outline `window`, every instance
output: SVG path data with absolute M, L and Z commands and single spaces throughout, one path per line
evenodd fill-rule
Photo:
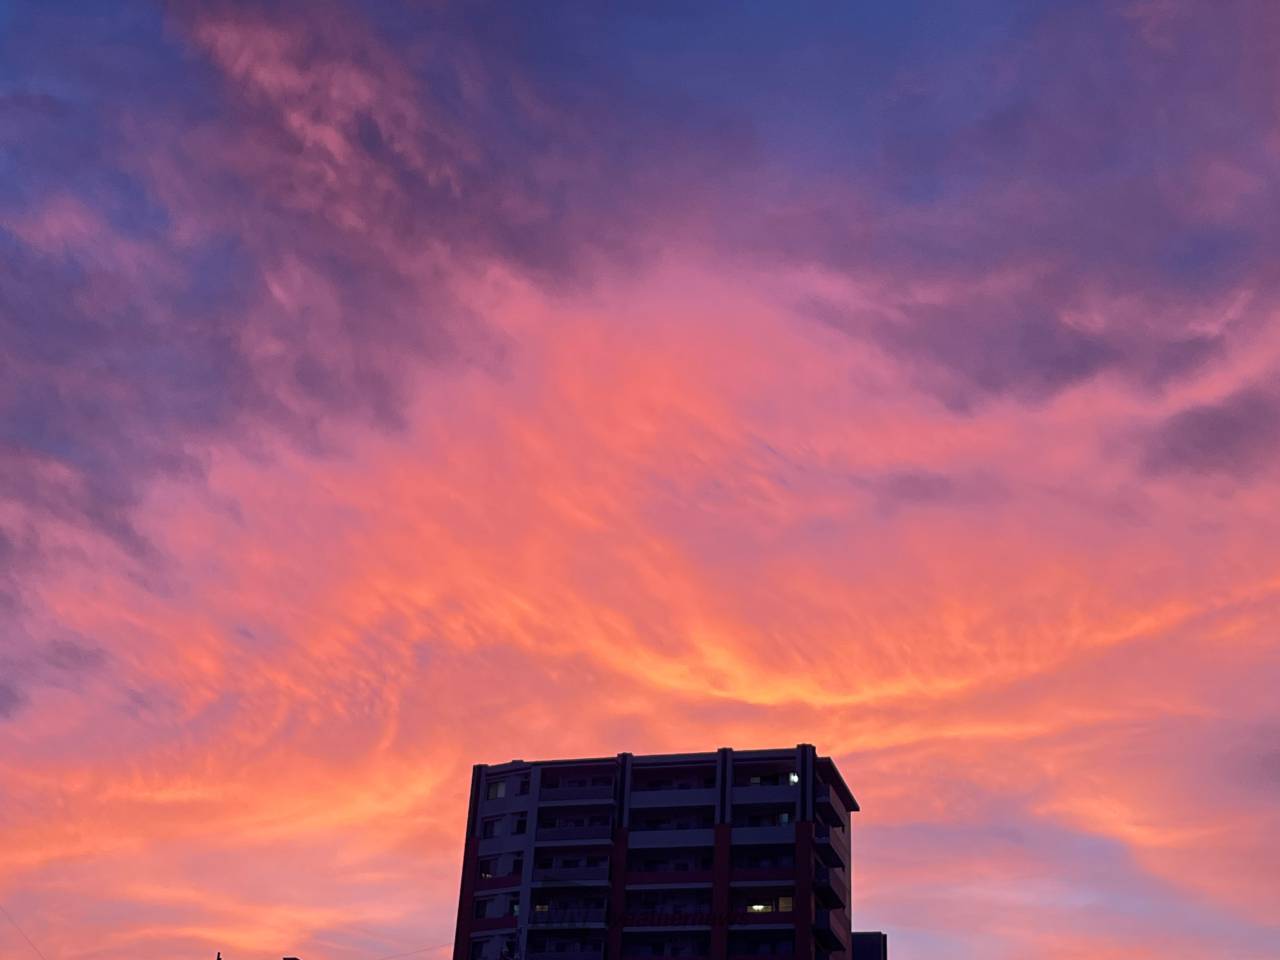
M 523 858 L 521 854 L 516 854 L 512 859 L 509 874 L 518 875 L 523 872 Z
M 481 830 L 481 837 L 487 839 L 493 838 L 499 835 L 498 831 L 501 818 L 494 817 L 485 819 L 482 823 Z
M 514 898 L 509 901 L 508 908 L 508 916 L 519 916 L 519 900 Z
M 799 774 L 795 772 L 791 772 L 788 776 L 789 783 L 792 785 L 798 784 L 800 780 Z
M 488 910 L 490 903 L 492 903 L 492 898 L 484 898 L 482 899 L 477 899 L 474 904 L 474 917 L 478 919 L 483 919 L 489 915 Z
M 773 911 L 773 904 L 765 902 L 761 902 L 759 903 L 753 903 L 748 906 L 748 911 L 752 913 L 767 913 Z
M 479 875 L 480 879 L 490 879 L 496 875 L 497 866 L 497 862 L 496 858 L 487 858 L 479 860 Z
M 792 912 L 793 900 L 792 896 L 779 896 L 777 903 L 777 908 L 779 912 L 788 913 Z
M 519 778 L 517 791 L 518 795 L 527 795 L 530 790 L 530 778 L 528 775 L 524 775 Z
M 489 783 L 487 787 L 486 798 L 490 800 L 499 799 L 506 796 L 506 780 L 501 780 Z
M 550 909 L 550 905 L 546 903 L 539 903 L 534 905 L 534 912 L 540 914 L 548 913 Z
M 791 812 L 780 812 L 778 815 L 778 824 L 787 824 L 791 822 Z
M 522 813 L 516 815 L 515 820 L 513 834 L 518 835 L 526 833 L 527 825 L 527 818 L 526 814 Z
M 485 952 L 485 940 L 476 940 L 471 942 L 469 954 L 471 960 L 481 960 Z

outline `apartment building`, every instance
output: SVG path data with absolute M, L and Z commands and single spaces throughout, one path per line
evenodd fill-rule
M 794 958 L 798 960 L 851 960 L 849 817 L 859 807 L 833 762 L 806 743 L 793 748 L 634 756 L 478 765 L 473 770 L 453 960 L 598 960 Z

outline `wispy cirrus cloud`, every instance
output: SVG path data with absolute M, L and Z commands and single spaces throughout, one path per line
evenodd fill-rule
M 1274 83 L 1267 4 L 1012 5 L 990 1 L 967 9 L 835 10 L 824 24 L 770 9 L 528 11 L 504 7 L 213 4 L 90 17 L 32 6 L 10 13 L 0 84 L 5 133 L 0 184 L 0 590 L 9 623 L 0 640 L 0 897 L 51 957 L 170 956 L 174 949 L 359 959 L 449 940 L 468 764 L 482 760 L 812 740 L 839 758 L 864 806 L 855 840 L 857 924 L 890 928 L 898 956 L 1268 956 L 1272 946 L 1275 624 L 1274 322 Z

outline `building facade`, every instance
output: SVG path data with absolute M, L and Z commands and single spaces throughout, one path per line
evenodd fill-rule
M 800 960 L 851 960 L 849 820 L 859 806 L 832 761 L 807 744 L 785 749 L 637 756 L 477 765 L 473 771 L 453 960 L 638 960 L 661 957 L 719 960 L 772 957 Z

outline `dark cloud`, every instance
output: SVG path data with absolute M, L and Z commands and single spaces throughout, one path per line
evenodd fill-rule
M 818 311 L 823 320 L 892 354 L 926 388 L 961 409 L 1000 395 L 1036 402 L 1099 376 L 1116 376 L 1138 389 L 1158 391 L 1200 371 L 1262 325 L 1280 300 L 1280 272 L 1270 254 L 1280 240 L 1272 210 L 1280 199 L 1267 150 L 1256 133 L 1273 125 L 1273 104 L 1261 94 L 1272 55 L 1256 24 L 1275 21 L 1275 8 L 1242 0 L 1167 19 L 1160 29 L 1175 41 L 1153 46 L 1132 16 L 1089 4 L 1029 10 L 1021 28 L 982 51 L 942 52 L 931 66 L 886 79 L 883 89 L 848 108 L 858 119 L 858 138 L 831 137 L 823 144 L 829 156 L 847 159 L 839 175 L 818 167 L 807 187 L 793 189 L 783 205 L 726 217 L 734 238 L 754 238 L 761 255 L 824 265 L 880 292 L 880 313 L 832 304 Z M 832 67 L 833 86 L 845 79 Z
M 1240 391 L 1218 402 L 1188 408 L 1164 421 L 1144 442 L 1143 464 L 1148 473 L 1217 475 L 1246 480 L 1280 464 L 1280 397 L 1274 392 L 1255 388 Z

